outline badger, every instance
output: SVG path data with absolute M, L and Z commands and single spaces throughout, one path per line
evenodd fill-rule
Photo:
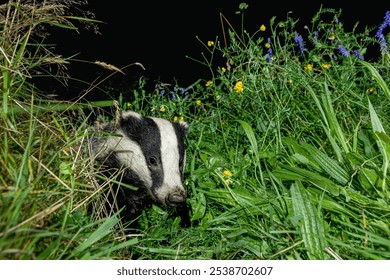
M 183 186 L 186 155 L 184 140 L 188 130 L 188 125 L 185 121 L 173 122 L 160 118 L 145 116 L 133 111 L 126 111 L 118 115 L 114 121 L 107 122 L 94 132 L 90 143 L 92 155 L 97 163 L 103 167 L 105 178 L 115 176 L 117 184 L 113 184 L 109 198 L 110 208 L 115 205 L 119 211 L 124 222 L 132 221 L 141 214 L 142 210 L 154 203 L 166 206 L 176 207 L 182 217 L 182 222 L 186 223 L 186 199 L 187 195 Z M 135 190 L 125 186 L 130 185 L 138 189 Z

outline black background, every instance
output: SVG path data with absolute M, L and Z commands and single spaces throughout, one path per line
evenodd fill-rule
M 131 87 L 133 82 L 142 75 L 153 81 L 158 80 L 164 82 L 177 83 L 184 88 L 200 78 L 205 79 L 210 79 L 209 69 L 185 56 L 189 56 L 201 60 L 201 52 L 206 51 L 196 37 L 205 42 L 213 40 L 217 37 L 222 38 L 222 31 L 220 19 L 221 12 L 238 31 L 241 27 L 241 15 L 235 14 L 241 1 L 230 0 L 190 1 L 121 1 L 117 0 L 105 1 L 89 1 L 88 5 L 83 8 L 91 11 L 95 14 L 96 19 L 104 22 L 99 25 L 100 35 L 95 34 L 91 31 L 80 28 L 80 32 L 68 31 L 54 32 L 51 39 L 57 44 L 57 52 L 66 56 L 78 54 L 75 58 L 88 61 L 103 61 L 114 65 L 120 68 L 136 62 L 141 63 L 146 70 L 134 65 L 126 69 L 126 75 L 117 74 L 108 81 L 115 88 Z M 299 25 L 310 25 L 310 21 L 320 7 L 341 9 L 342 13 L 339 20 L 345 24 L 348 32 L 358 21 L 361 31 L 365 26 L 376 27 L 382 23 L 386 11 L 390 9 L 390 2 L 375 0 L 360 4 L 356 1 L 269 1 L 249 0 L 244 2 L 250 6 L 244 11 L 244 26 L 251 34 L 264 23 L 268 28 L 271 17 L 276 16 L 278 21 L 286 19 L 288 13 L 295 19 L 299 20 Z M 97 66 L 85 63 L 72 63 L 69 67 L 69 74 L 82 80 L 91 81 L 107 76 L 111 73 Z M 71 90 L 67 94 L 71 97 L 78 94 L 76 89 L 72 89 L 72 83 L 70 83 Z

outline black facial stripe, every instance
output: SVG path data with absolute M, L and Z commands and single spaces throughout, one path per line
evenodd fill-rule
M 163 182 L 164 178 L 163 169 L 161 158 L 161 140 L 160 131 L 157 124 L 151 118 L 147 117 L 143 117 L 139 118 L 131 115 L 121 119 L 121 127 L 126 136 L 137 143 L 145 157 L 146 163 L 150 171 L 152 180 L 152 188 L 157 188 L 161 186 Z M 153 164 L 149 164 L 150 158 L 156 161 L 157 165 Z
M 178 143 L 179 156 L 180 170 L 183 170 L 184 166 L 184 158 L 185 150 L 184 139 L 187 132 L 187 127 L 186 127 L 180 123 L 172 123 L 173 126 L 177 137 Z M 183 177 L 183 174 L 180 175 Z

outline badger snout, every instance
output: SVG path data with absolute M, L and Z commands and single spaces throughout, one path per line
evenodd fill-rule
M 183 191 L 175 191 L 177 192 L 170 193 L 166 198 L 166 204 L 173 206 L 176 206 L 183 203 L 186 199 L 186 193 Z

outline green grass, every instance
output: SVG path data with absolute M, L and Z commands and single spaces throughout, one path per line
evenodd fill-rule
M 106 217 L 102 211 L 89 212 L 90 206 L 102 199 L 101 195 L 111 182 L 101 186 L 96 182 L 94 166 L 88 156 L 88 117 L 79 110 L 87 106 L 112 105 L 112 100 L 91 104 L 70 104 L 44 100 L 38 90 L 26 80 L 54 54 L 44 52 L 44 44 L 35 44 L 37 36 L 6 37 L 8 25 L 2 25 L 1 36 L 3 41 L 0 60 L 2 91 L 0 126 L 0 259 L 283 259 L 390 259 L 390 181 L 389 176 L 390 138 L 388 134 L 390 128 L 389 55 L 385 50 L 369 61 L 360 60 L 353 52 L 369 57 L 369 50 L 379 49 L 379 40 L 374 36 L 378 27 L 368 27 L 362 32 L 344 30 L 340 11 L 320 9 L 302 35 L 297 32 L 296 19 L 278 20 L 273 17 L 267 27 L 250 34 L 242 27 L 234 27 L 224 18 L 224 38 L 200 40 L 201 58 L 191 58 L 210 69 L 210 81 L 199 80 L 192 85 L 160 88 L 148 93 L 146 79 L 140 79 L 139 87 L 123 93 L 118 101 L 119 107 L 173 120 L 183 119 L 189 123 L 185 185 L 189 196 L 191 227 L 183 228 L 172 210 L 153 205 L 138 218 L 139 230 L 131 234 L 122 227 L 117 215 Z M 72 109 L 80 116 L 75 120 L 65 113 Z M 225 65 L 216 65 L 217 57 L 224 57 Z M 305 48 L 302 52 L 298 43 L 300 35 Z M 350 54 L 340 53 L 340 44 Z M 243 15 L 245 7 L 241 6 L 239 13 Z M 53 16 L 48 21 L 60 22 Z M 89 21 L 80 17 L 71 20 Z M 16 7 L 19 2 L 9 1 Z M 61 22 L 60 27 L 69 22 Z

